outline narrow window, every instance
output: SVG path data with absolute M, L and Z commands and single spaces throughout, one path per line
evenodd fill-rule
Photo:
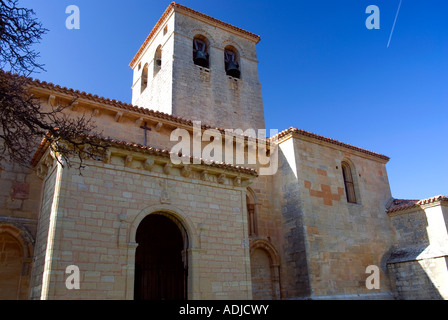
M 231 46 L 227 46 L 224 51 L 224 55 L 225 65 L 226 74 L 235 78 L 240 78 L 240 66 L 238 61 L 239 59 L 238 53 L 236 49 L 235 48 Z
M 209 68 L 209 60 L 208 45 L 208 41 L 205 37 L 198 35 L 194 37 L 193 42 L 193 60 L 195 64 L 206 68 Z
M 154 57 L 154 76 L 158 73 L 161 68 L 162 64 L 162 52 L 160 44 L 156 50 Z
M 344 162 L 342 162 L 342 169 L 345 187 L 346 195 L 347 197 L 347 201 L 351 203 L 356 203 L 356 197 L 353 179 L 351 169 L 348 163 Z
M 142 71 L 141 78 L 141 92 L 142 92 L 146 89 L 148 81 L 148 64 L 145 64 L 145 65 Z
M 256 210 L 254 201 L 252 197 L 248 195 L 246 195 L 246 200 L 248 219 L 248 226 L 249 236 L 256 236 L 257 234 L 257 221 Z

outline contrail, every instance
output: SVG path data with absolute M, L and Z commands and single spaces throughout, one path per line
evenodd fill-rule
M 397 12 L 395 18 L 392 28 L 389 39 L 387 46 L 387 48 L 389 47 L 392 36 L 395 26 L 397 19 L 400 9 L 402 2 L 402 0 L 400 0 L 400 1 Z

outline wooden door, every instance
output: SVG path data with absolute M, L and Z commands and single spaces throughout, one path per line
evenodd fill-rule
M 182 255 L 184 248 L 184 243 L 182 234 L 178 226 L 170 219 L 164 215 L 151 214 L 142 221 L 138 228 L 136 238 L 138 245 L 136 252 L 135 279 L 135 283 L 134 296 L 136 300 L 182 300 L 186 299 L 186 289 L 187 267 L 183 260 Z

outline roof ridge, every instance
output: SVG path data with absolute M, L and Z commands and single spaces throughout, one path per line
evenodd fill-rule
M 145 115 L 153 116 L 162 119 L 167 120 L 186 125 L 193 126 L 193 120 L 188 119 L 151 109 L 144 108 L 114 99 L 105 98 L 105 97 L 83 91 L 77 90 L 63 86 L 57 85 L 49 82 L 4 71 L 5 70 L 0 69 L 0 73 L 3 73 L 12 77 L 17 77 L 30 82 L 30 86 L 33 86 L 51 90 L 55 90 L 67 94 L 72 94 L 85 99 L 96 102 L 106 104 L 126 110 L 133 111 Z M 215 129 L 223 133 L 229 130 L 222 128 L 206 124 L 201 121 L 201 129 Z M 258 141 L 269 141 L 265 139 L 255 138 L 254 137 L 242 134 L 238 135 L 234 133 L 235 136 L 239 136 L 250 139 L 255 139 Z
M 333 144 L 337 145 L 353 150 L 358 151 L 387 161 L 391 159 L 389 157 L 372 151 L 362 148 L 346 143 L 330 138 L 300 129 L 292 127 L 286 129 L 279 133 L 273 136 L 268 139 L 270 141 L 274 139 L 278 139 L 291 133 L 295 133 L 313 138 Z
M 412 208 L 427 204 L 433 203 L 439 201 L 448 201 L 448 197 L 443 195 L 438 195 L 436 196 L 430 197 L 425 199 L 417 200 L 416 200 L 394 199 L 394 203 L 396 201 L 402 202 L 391 206 L 392 207 L 387 210 L 387 213 L 390 213 Z
M 146 146 L 133 142 L 127 141 L 120 139 L 116 139 L 108 137 L 104 137 L 99 135 L 93 134 L 87 135 L 87 140 L 93 139 L 91 140 L 97 139 L 101 141 L 115 145 L 115 147 L 127 147 L 133 149 L 131 150 L 146 151 L 152 153 L 154 153 L 159 156 L 169 157 L 174 153 L 169 150 L 150 146 Z M 195 160 L 199 160 L 201 165 L 205 165 L 224 169 L 228 169 L 252 175 L 258 176 L 257 170 L 249 167 L 239 166 L 224 162 L 219 162 L 204 158 L 178 154 L 179 157 L 189 158 L 189 160 L 193 160 L 193 165 Z M 45 136 L 42 140 L 33 157 L 31 161 L 32 166 L 37 165 L 41 158 L 43 156 L 49 145 L 49 141 Z

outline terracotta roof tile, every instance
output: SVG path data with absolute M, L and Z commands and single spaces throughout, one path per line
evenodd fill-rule
M 138 113 L 181 124 L 193 127 L 193 121 L 184 118 L 153 110 L 136 106 L 113 99 L 106 98 L 93 94 L 65 87 L 37 79 L 27 78 L 6 72 L 0 69 L 0 73 L 7 74 L 12 77 L 19 77 L 24 80 L 28 80 L 29 86 L 39 88 L 45 89 L 56 92 L 69 95 L 75 98 L 79 98 L 115 107 L 121 109 Z M 350 149 L 374 156 L 382 159 L 388 161 L 390 158 L 386 156 L 351 145 L 329 138 L 325 137 L 296 128 L 291 127 L 267 139 L 255 139 L 251 137 L 243 135 L 236 135 L 249 140 L 264 142 L 270 142 L 292 133 L 298 134 L 314 138 L 318 140 L 324 141 Z M 201 124 L 202 129 L 216 129 L 224 134 L 227 130 L 225 129 L 206 124 Z
M 70 88 L 65 87 L 37 79 L 28 78 L 7 72 L 0 69 L 0 73 L 6 74 L 12 77 L 17 77 L 27 81 L 29 86 L 39 88 L 46 89 L 51 91 L 69 95 L 75 98 L 80 98 L 91 101 L 138 113 L 177 123 L 193 127 L 193 122 L 194 121 L 177 116 L 172 115 L 162 112 L 140 107 L 113 99 L 106 98 L 95 94 L 88 93 Z M 201 127 L 203 130 L 210 129 L 215 129 L 225 134 L 226 129 L 201 123 Z M 235 136 L 239 136 L 243 138 L 259 141 L 268 141 L 264 139 L 257 139 L 241 134 L 234 134 Z
M 110 147 L 114 147 L 131 151 L 142 152 L 148 154 L 169 158 L 172 152 L 166 149 L 162 149 L 149 146 L 146 146 L 131 142 L 109 138 L 95 136 L 91 135 L 93 136 L 89 136 L 87 140 L 91 139 L 98 141 L 97 138 L 104 142 Z M 231 164 L 223 162 L 217 162 L 207 159 L 190 156 L 189 155 L 190 163 L 193 163 L 193 160 L 196 159 L 200 161 L 201 165 L 204 165 L 216 168 L 224 169 L 229 171 L 238 172 L 254 176 L 258 176 L 257 170 L 248 167 L 238 166 Z M 48 140 L 44 138 L 35 153 L 33 157 L 31 162 L 32 166 L 36 166 L 45 152 L 49 146 Z
M 336 145 L 352 150 L 360 152 L 388 161 L 391 159 L 384 155 L 377 153 L 361 148 L 345 143 L 329 138 L 322 136 L 296 128 L 291 127 L 287 129 L 268 139 L 268 140 L 279 139 L 282 137 L 293 133 L 313 138 L 318 140 L 327 142 Z
M 418 207 L 425 204 L 428 204 L 440 201 L 448 201 L 448 196 L 439 195 L 433 197 L 421 200 L 412 200 L 398 199 L 394 199 L 394 200 L 391 207 L 387 210 L 387 213 L 391 213 Z

